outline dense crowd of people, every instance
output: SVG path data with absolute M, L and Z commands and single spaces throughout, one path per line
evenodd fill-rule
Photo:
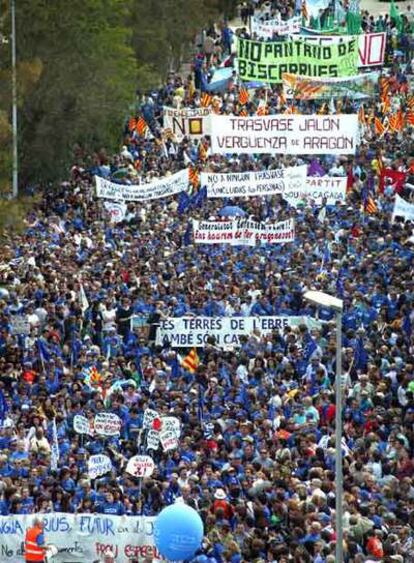
M 211 154 L 208 138 L 178 142 L 162 133 L 162 106 L 200 107 L 199 76 L 206 80 L 230 56 L 232 29 L 226 25 L 208 30 L 196 56 L 191 74 L 185 80 L 173 72 L 164 86 L 144 96 L 141 111 L 152 132 L 142 136 L 128 127 L 120 154 L 78 155 L 68 182 L 45 189 L 27 219 L 27 229 L 2 246 L 0 302 L 1 427 L 0 432 L 0 510 L 2 515 L 57 512 L 152 516 L 178 499 L 197 509 L 205 524 L 205 541 L 194 561 L 217 562 L 335 562 L 335 320 L 333 311 L 308 304 L 303 297 L 305 289 L 317 289 L 343 298 L 343 380 L 344 550 L 347 563 L 366 561 L 414 561 L 414 338 L 414 243 L 412 222 L 392 219 L 396 184 L 390 175 L 380 191 L 381 167 L 406 174 L 398 193 L 409 202 L 412 197 L 410 162 L 414 154 L 412 127 L 379 137 L 369 122 L 355 157 L 240 156 Z M 309 200 L 294 209 L 280 195 L 226 200 L 200 198 L 200 185 L 184 207 L 180 197 L 128 204 L 124 220 L 114 224 L 102 201 L 95 197 L 94 173 L 129 185 L 168 175 L 189 166 L 198 170 L 230 172 L 272 169 L 314 162 L 328 175 L 348 176 L 348 197 L 341 204 L 321 206 Z M 244 336 L 240 347 L 221 349 L 213 339 L 197 351 L 201 363 L 194 374 L 181 367 L 176 359 L 189 353 L 155 341 L 160 320 L 184 315 L 209 317 L 293 315 L 317 317 L 319 326 L 308 330 L 306 325 Z M 250 218 L 261 221 L 296 219 L 295 243 L 249 247 L 193 244 L 188 235 L 191 218 L 213 218 L 226 203 L 240 206 Z M 129 457 L 146 450 L 141 436 L 143 413 L 148 408 L 177 417 L 183 426 L 178 450 L 154 452 L 155 474 L 140 481 L 124 471 Z M 412 79 L 411 61 L 398 53 L 404 35 L 394 35 L 390 20 L 363 15 L 369 29 L 386 26 L 391 63 L 386 71 L 393 89 L 393 102 L 406 107 L 409 91 L 400 87 Z M 121 434 L 115 437 L 81 436 L 72 428 L 75 414 L 91 418 L 98 412 L 115 412 L 122 420 Z M 244 109 L 252 115 L 264 98 L 271 114 L 290 109 L 278 86 L 269 91 L 256 87 Z M 213 103 L 220 113 L 240 113 L 239 84 L 235 76 L 225 91 L 214 93 Z M 88 456 L 99 453 L 109 454 L 115 470 L 92 481 L 87 472 Z M 292 2 L 256 2 L 255 11 L 283 8 L 284 18 L 295 10 Z M 52 471 L 53 420 L 56 424 L 59 450 L 58 468 Z M 15 318 L 25 316 L 30 326 L 27 334 L 12 334 Z M 321 104 L 298 100 L 298 112 L 320 112 Z M 356 113 L 360 106 L 351 99 L 343 99 L 341 112 Z M 100 375 L 95 382 L 85 382 L 85 373 L 93 366 Z M 378 98 L 364 102 L 366 112 L 381 109 Z M 367 191 L 375 202 L 376 210 L 368 214 L 365 204 Z M 131 330 L 130 318 L 136 314 L 144 324 Z M 234 31 L 249 36 L 247 27 Z

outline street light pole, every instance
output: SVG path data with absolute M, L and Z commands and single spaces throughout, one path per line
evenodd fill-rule
M 336 484 L 335 517 L 336 539 L 335 558 L 337 562 L 343 563 L 343 472 L 342 449 L 342 312 L 338 310 L 336 312 L 336 391 L 335 432 L 335 478 Z
M 335 502 L 335 527 L 336 535 L 335 558 L 336 563 L 343 563 L 343 474 L 342 451 L 342 317 L 343 303 L 341 299 L 335 297 L 320 291 L 307 291 L 303 294 L 305 299 L 315 305 L 325 307 L 335 312 L 336 316 L 336 369 L 335 386 L 336 390 L 335 395 L 335 490 L 336 497 Z
M 16 23 L 15 4 L 15 0 L 10 0 L 11 10 L 11 45 L 12 67 L 12 144 L 13 148 L 12 153 L 13 164 L 12 187 L 12 193 L 14 199 L 18 196 L 18 146 L 17 123 L 17 87 L 16 64 Z

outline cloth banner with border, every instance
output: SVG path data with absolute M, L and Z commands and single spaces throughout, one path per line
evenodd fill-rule
M 306 181 L 307 169 L 306 165 L 284 168 L 272 170 L 254 171 L 231 173 L 201 173 L 200 177 L 202 186 L 207 186 L 207 198 L 247 197 L 262 196 L 278 194 L 282 194 L 288 190 L 293 190 L 299 187 L 302 183 Z
M 283 88 L 284 94 L 287 99 L 297 99 L 301 100 L 320 99 L 329 100 L 333 98 L 346 97 L 357 100 L 371 98 L 377 95 L 379 74 L 378 72 L 372 72 L 349 77 L 331 78 L 322 78 L 318 79 L 285 73 L 283 76 Z
M 194 242 L 197 244 L 219 244 L 226 243 L 235 246 L 254 246 L 258 243 L 273 244 L 279 244 L 293 242 L 295 239 L 295 232 L 294 219 L 291 219 L 273 224 L 269 223 L 252 221 L 247 219 L 238 218 L 233 220 L 221 221 L 203 221 L 193 220 L 193 228 Z
M 170 107 L 163 107 L 163 123 L 164 131 L 169 131 L 173 134 L 174 138 L 177 142 L 181 142 L 185 137 L 189 137 L 193 139 L 199 139 L 204 136 L 210 134 L 210 121 L 209 117 L 211 113 L 210 108 L 183 108 L 179 109 Z
M 240 337 L 245 336 L 250 337 L 254 331 L 259 331 L 263 336 L 277 330 L 283 331 L 285 327 L 293 327 L 304 324 L 309 328 L 321 328 L 321 323 L 311 317 L 297 316 L 264 316 L 262 317 L 181 317 L 164 319 L 160 319 L 160 325 L 157 331 L 156 344 L 161 345 L 167 338 L 172 348 L 189 347 L 205 347 L 209 336 L 214 336 L 216 346 L 221 347 L 231 346 L 236 347 L 241 346 Z
M 168 197 L 179 193 L 188 189 L 189 181 L 189 169 L 184 169 L 174 174 L 147 184 L 130 185 L 122 184 L 118 184 L 95 175 L 96 189 L 96 193 L 98 198 L 112 199 L 122 201 L 143 201 Z
M 251 28 L 252 34 L 255 34 L 258 39 L 273 39 L 274 34 L 281 35 L 299 34 L 301 29 L 302 17 L 300 16 L 295 16 L 287 20 L 283 20 L 279 17 L 262 21 L 257 17 L 252 17 L 251 24 Z
M 165 561 L 155 546 L 154 533 L 154 525 L 155 517 L 137 516 L 117 516 L 85 514 L 50 513 L 39 515 L 43 518 L 46 543 L 56 546 L 58 553 L 51 559 L 49 563 L 91 563 L 97 560 L 103 560 L 105 552 L 110 549 L 114 552 L 117 563 L 128 563 L 132 558 L 142 561 L 147 558 L 156 563 Z M 29 515 L 20 515 L 0 516 L 0 551 L 2 563 L 24 563 L 24 544 L 25 532 L 33 523 L 33 514 Z
M 312 77 L 330 77 L 351 76 L 357 74 L 358 49 L 358 39 L 350 35 L 346 42 L 321 46 L 302 40 L 275 41 L 271 42 L 265 41 L 254 41 L 242 38 L 237 38 L 237 66 L 239 79 L 246 81 L 260 81 L 271 84 L 282 83 L 282 75 L 286 73 L 297 74 Z
M 211 116 L 212 123 L 211 146 L 213 154 L 276 154 L 329 155 L 348 155 L 355 154 L 358 140 L 358 114 L 324 115 L 280 115 L 242 117 L 215 115 Z

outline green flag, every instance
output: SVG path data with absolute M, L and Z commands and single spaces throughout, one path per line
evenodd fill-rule
M 398 8 L 395 4 L 394 0 L 391 0 L 390 9 L 389 15 L 391 20 L 395 25 L 399 32 L 401 32 L 403 27 L 403 20 Z

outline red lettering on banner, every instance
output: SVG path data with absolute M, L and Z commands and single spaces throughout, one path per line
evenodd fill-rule
M 110 550 L 114 553 L 115 557 L 119 556 L 118 555 L 118 547 L 117 545 L 107 544 L 97 543 L 95 544 L 96 554 L 99 555 L 105 555 L 106 552 Z
M 165 561 L 165 559 L 160 553 L 155 546 L 149 545 L 126 545 L 124 551 L 125 556 L 129 558 L 144 558 L 146 557 L 155 559 Z

